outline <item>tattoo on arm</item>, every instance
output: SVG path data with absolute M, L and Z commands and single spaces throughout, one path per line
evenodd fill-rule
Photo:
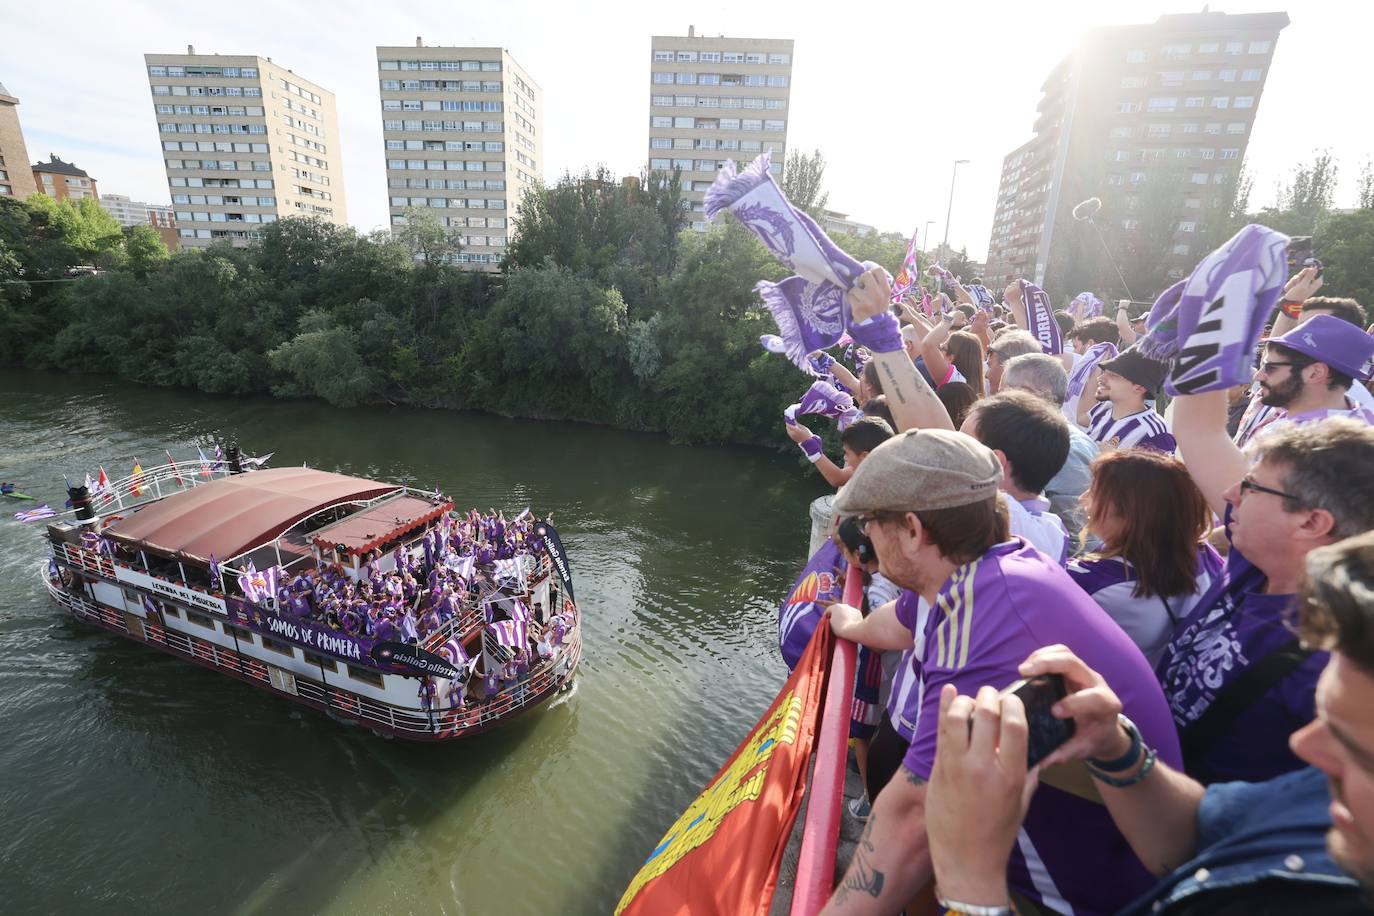
M 873 898 L 880 897 L 885 881 L 884 872 L 873 867 L 870 859 L 876 851 L 872 836 L 875 819 L 871 813 L 859 840 L 849 868 L 833 896 L 833 903 L 844 904 L 852 892 L 861 892 Z
M 901 769 L 908 783 L 914 786 L 920 786 L 925 784 L 926 780 L 921 778 L 913 771 L 904 766 Z
M 902 404 L 906 404 L 906 395 L 899 384 L 891 366 L 884 363 L 880 367 L 884 372 L 886 376 L 886 382 L 883 386 L 885 393 Z

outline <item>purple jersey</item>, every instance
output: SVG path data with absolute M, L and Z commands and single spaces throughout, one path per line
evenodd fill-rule
M 1293 596 L 1264 594 L 1266 576 L 1232 546 L 1224 570 L 1177 629 L 1157 668 L 1177 727 L 1181 730 L 1196 720 L 1239 673 L 1293 640 Z M 1326 652 L 1316 652 L 1238 716 L 1201 759 L 1187 761 L 1189 774 L 1205 784 L 1238 780 L 1260 782 L 1305 766 L 1290 750 L 1288 736 L 1313 719 L 1316 682 L 1330 655 Z
M 1124 711 L 1138 726 L 1146 744 L 1157 749 L 1160 760 L 1177 767 L 1181 756 L 1167 704 L 1146 659 L 1120 628 L 1052 561 L 1021 538 L 1013 538 L 956 570 L 939 592 L 926 625 L 922 665 L 924 702 L 904 767 L 927 780 L 935 756 L 941 688 L 950 683 L 970 697 L 986 684 L 1001 689 L 1019 678 L 1018 667 L 1035 649 L 1061 642 L 1103 676 L 1122 701 Z M 1060 913 L 1112 914 L 1153 885 L 1154 879 L 1138 860 L 1103 806 L 1051 785 L 1042 777 L 1008 865 L 1009 886 Z
M 1074 581 L 1100 605 L 1140 648 L 1152 665 L 1157 664 L 1179 623 L 1187 617 L 1199 599 L 1221 573 L 1223 561 L 1210 545 L 1202 544 L 1197 547 L 1198 572 L 1194 591 L 1166 598 L 1162 596 L 1136 597 L 1137 570 L 1122 557 L 1087 557 L 1070 562 L 1067 569 Z
M 1111 402 L 1103 401 L 1090 409 L 1088 435 L 1099 443 L 1114 448 L 1148 448 L 1171 454 L 1176 450 L 1176 442 L 1160 415 L 1148 407 L 1141 411 L 1119 419 L 1113 419 Z
M 925 630 L 930 606 L 914 592 L 903 590 L 897 600 L 896 613 L 898 619 L 914 636 L 913 647 L 903 651 L 894 675 L 887 705 L 887 717 L 894 730 L 909 744 L 914 734 L 923 699 L 923 680 L 921 676 L 921 658 L 923 653 Z

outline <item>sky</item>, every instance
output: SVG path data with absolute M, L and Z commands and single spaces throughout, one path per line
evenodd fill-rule
M 259 54 L 336 93 L 349 221 L 363 231 L 386 225 L 387 201 L 375 45 L 413 45 L 506 46 L 544 92 L 543 180 L 603 164 L 618 174 L 637 174 L 647 159 L 652 34 L 720 34 L 795 40 L 788 145 L 823 152 L 831 208 L 888 232 L 926 231 L 981 260 L 986 254 L 1003 156 L 1030 138 L 1040 87 L 1053 66 L 1095 26 L 1153 22 L 1160 14 L 1199 11 L 1202 5 L 1137 2 L 891 2 L 695 3 L 676 11 L 670 3 L 526 0 L 486 3 L 242 0 L 226 6 L 110 0 L 99 2 L 0 0 L 0 83 L 21 100 L 19 114 L 31 158 L 46 160 L 50 151 L 90 172 L 102 191 L 154 203 L 170 202 L 143 53 L 181 53 L 189 43 L 200 53 Z M 1353 206 L 1359 165 L 1374 155 L 1374 123 L 1363 108 L 1374 5 L 1318 0 L 1288 10 L 1293 23 L 1281 33 L 1246 158 L 1255 181 L 1252 208 L 1273 202 L 1276 184 L 1318 149 L 1330 149 L 1342 166 L 1336 206 Z M 1230 13 L 1282 11 L 1280 3 L 1233 0 L 1212 7 Z M 945 226 L 953 161 L 970 160 L 959 168 L 949 227 Z

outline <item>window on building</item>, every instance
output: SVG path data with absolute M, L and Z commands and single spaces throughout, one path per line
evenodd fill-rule
M 1212 78 L 1212 72 L 1209 70 L 1192 71 L 1191 78 L 1194 81 L 1210 81 Z
M 653 83 L 658 84 L 670 84 L 674 82 L 673 73 L 664 72 L 653 72 Z
M 694 127 L 695 119 L 690 117 L 675 117 L 673 120 L 673 127 L 681 129 L 690 129 Z
M 670 62 L 674 60 L 674 52 L 670 50 L 655 50 L 653 54 L 653 60 L 661 62 Z
M 1125 89 L 1141 88 L 1145 86 L 1147 81 L 1144 77 L 1125 77 L 1120 80 L 1120 88 Z
M 784 75 L 771 75 L 766 77 L 766 85 L 770 87 L 781 88 L 788 86 L 788 77 Z
M 1189 177 L 1192 184 L 1204 185 L 1208 183 L 1208 173 L 1204 172 L 1200 172 L 1198 173 L 1194 173 Z
M 1268 54 L 1273 44 L 1269 41 L 1253 41 L 1248 44 L 1248 54 Z
M 1225 49 L 1225 53 L 1229 55 L 1240 55 L 1244 49 L 1244 43 L 1239 41 L 1226 42 Z
M 1178 102 L 1177 97 L 1154 97 L 1149 99 L 1148 107 L 1148 111 L 1153 112 L 1172 111 L 1176 109 Z
M 1186 108 L 1198 108 L 1205 107 L 1206 100 L 1205 97 L 1187 97 L 1184 104 Z
M 1177 244 L 1173 246 L 1172 251 L 1174 255 L 1188 255 L 1190 248 L 1190 246 L 1186 244 Z
M 1221 157 L 1223 160 L 1240 158 L 1239 157 L 1240 150 L 1236 148 L 1231 148 L 1227 149 L 1222 149 L 1221 153 Z
M 1255 99 L 1251 96 L 1241 96 L 1234 99 L 1233 107 L 1238 109 L 1249 108 L 1253 108 Z
M 694 107 L 696 104 L 696 96 L 675 96 L 675 107 Z
M 1203 54 L 1215 53 L 1220 49 L 1220 44 L 1217 42 L 1201 42 L 1198 47 L 1198 53 Z

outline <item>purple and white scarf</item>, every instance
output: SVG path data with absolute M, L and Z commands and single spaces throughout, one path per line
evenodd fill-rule
M 1087 380 L 1093 369 L 1099 365 L 1104 359 L 1114 358 L 1119 354 L 1116 345 L 1110 342 L 1101 342 L 1090 347 L 1086 352 L 1083 359 L 1076 365 L 1069 377 L 1067 388 L 1067 397 L 1071 399 L 1082 394 Z
M 1085 291 L 1078 294 L 1070 303 L 1069 312 L 1075 316 L 1080 321 L 1103 315 L 1104 305 L 1103 301 L 1090 291 Z
M 972 284 L 964 287 L 974 300 L 976 306 L 981 310 L 990 314 L 995 312 L 995 298 L 990 290 L 988 290 L 985 286 L 977 284 Z
M 1166 290 L 1156 301 L 1146 321 L 1147 333 L 1136 345 L 1142 354 L 1157 360 L 1174 361 L 1163 388 L 1169 395 L 1176 396 L 1220 390 L 1249 382 L 1253 373 L 1253 354 L 1264 325 L 1278 301 L 1287 278 L 1286 252 L 1290 237 L 1261 225 L 1251 223 L 1200 262 L 1190 276 Z
M 1022 279 L 1017 281 L 1020 287 L 1029 325 L 1028 329 L 1041 345 L 1044 352 L 1053 355 L 1059 355 L 1063 350 L 1061 331 L 1055 318 L 1051 302 L 1047 293 L 1033 282 Z
M 819 380 L 814 382 L 799 402 L 785 409 L 784 416 L 788 425 L 797 425 L 796 417 L 800 414 L 815 414 L 836 419 L 838 428 L 843 430 L 862 415 L 862 411 L 855 407 L 852 396 L 826 381 Z
M 732 160 L 727 160 L 711 188 L 705 193 L 705 207 L 708 220 L 728 209 L 744 226 L 755 233 L 774 256 L 795 274 L 779 283 L 761 282 L 755 287 L 777 323 L 785 345 L 785 355 L 802 369 L 807 355 L 835 344 L 849 323 L 844 295 L 866 267 L 833 244 L 811 217 L 791 205 L 770 173 L 770 153 L 764 152 L 740 173 Z

